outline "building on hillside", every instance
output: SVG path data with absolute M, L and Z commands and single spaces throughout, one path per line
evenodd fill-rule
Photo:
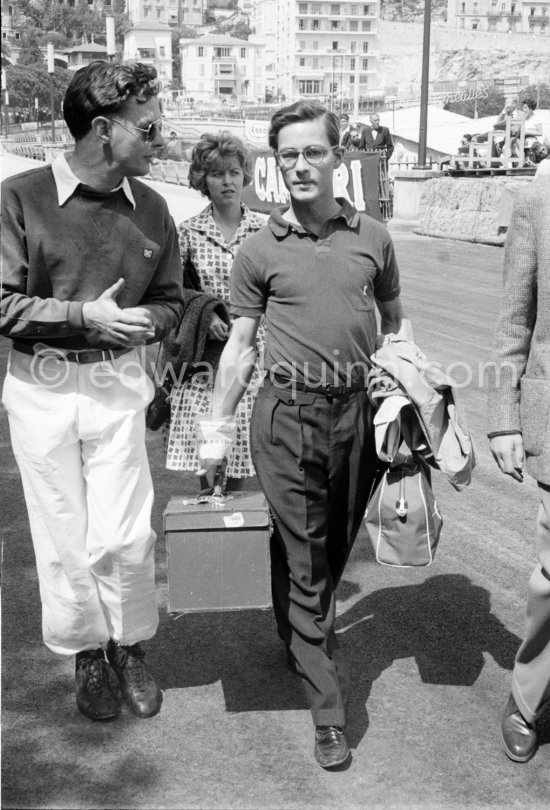
M 71 71 L 76 71 L 95 60 L 107 60 L 107 47 L 92 42 L 86 43 L 61 50 L 67 58 L 67 68 Z
M 156 68 L 159 80 L 166 86 L 172 81 L 172 30 L 169 25 L 151 21 L 136 22 L 124 35 L 124 46 L 123 57 L 124 61 L 133 60 L 152 65 Z
M 357 96 L 360 103 L 382 95 L 379 79 L 378 39 L 379 0 L 368 2 L 303 2 L 298 0 L 256 0 L 252 20 L 257 37 L 267 42 L 275 40 L 273 51 L 276 55 L 275 74 L 277 78 L 276 98 L 287 103 L 302 98 L 314 98 L 337 109 L 349 106 Z M 268 44 L 265 51 L 271 51 Z
M 265 100 L 270 101 L 276 98 L 278 83 L 276 79 L 277 51 L 277 23 L 276 0 L 257 0 L 252 10 L 251 23 L 255 33 L 249 37 L 249 41 L 263 45 L 265 93 Z
M 156 22 L 175 26 L 181 24 L 191 27 L 201 26 L 204 22 L 207 0 L 126 0 L 126 11 L 134 24 L 144 22 Z
M 208 101 L 217 98 L 234 102 L 263 102 L 265 93 L 265 86 L 263 64 L 263 44 L 240 39 L 226 35 L 208 34 L 194 39 L 180 39 L 181 71 L 181 80 L 187 98 L 193 98 L 195 102 Z
M 511 32 L 550 35 L 550 0 L 448 0 L 447 23 L 449 27 L 479 30 L 483 31 L 507 33 Z
M 7 60 L 12 63 L 16 63 L 20 49 L 21 35 L 21 15 L 16 4 L 7 0 L 1 0 L 1 18 L 2 36 L 3 56 L 5 50 Z

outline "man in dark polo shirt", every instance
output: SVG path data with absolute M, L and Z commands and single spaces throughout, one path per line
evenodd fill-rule
M 8 413 L 13 449 L 21 474 L 38 569 L 44 643 L 58 655 L 76 655 L 76 702 L 81 713 L 94 720 L 108 720 L 120 714 L 120 698 L 111 686 L 111 666 L 119 679 L 123 698 L 136 716 L 149 717 L 160 711 L 162 694 L 145 665 L 141 642 L 154 636 L 158 623 L 154 563 L 155 534 L 150 524 L 153 493 L 145 446 L 145 410 L 153 394 L 153 385 L 142 369 L 136 347 L 159 340 L 168 333 L 182 313 L 181 269 L 175 226 L 163 198 L 132 175 L 145 175 L 163 145 L 155 68 L 137 63 L 130 66 L 95 61 L 75 74 L 65 94 L 64 115 L 75 142 L 75 150 L 58 156 L 54 162 L 7 179 L 2 186 L 2 284 L 0 300 L 0 333 L 13 339 L 2 401 Z
M 290 194 L 290 205 L 274 211 L 265 227 L 242 244 L 232 270 L 231 310 L 236 319 L 216 377 L 212 417 L 198 420 L 202 466 L 210 474 L 229 449 L 234 435 L 234 412 L 253 369 L 256 331 L 262 314 L 266 320 L 266 380 L 256 399 L 251 424 L 251 447 L 255 469 L 274 518 L 271 552 L 273 599 L 279 633 L 286 646 L 289 665 L 301 675 L 315 725 L 315 758 L 325 769 L 343 764 L 351 754 L 344 734 L 350 671 L 338 648 L 334 629 L 336 588 L 361 523 L 377 463 L 372 422 L 373 411 L 364 386 L 370 355 L 376 349 L 376 308 L 380 311 L 382 333 L 395 332 L 412 339 L 412 330 L 402 311 L 398 271 L 391 240 L 385 227 L 333 195 L 333 170 L 341 164 L 338 118 L 319 105 L 301 101 L 274 113 L 268 138 Z

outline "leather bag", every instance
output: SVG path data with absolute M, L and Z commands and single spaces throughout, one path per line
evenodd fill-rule
M 431 486 L 429 466 L 420 457 L 409 456 L 406 460 L 383 468 L 373 484 L 365 515 L 367 533 L 374 550 L 377 562 L 383 565 L 402 567 L 423 567 L 431 564 L 438 544 L 443 521 Z

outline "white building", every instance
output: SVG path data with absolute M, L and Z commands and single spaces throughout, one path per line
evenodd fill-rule
M 137 61 L 152 65 L 156 68 L 159 80 L 166 86 L 172 81 L 172 30 L 167 24 L 152 22 L 137 22 L 125 33 L 123 59 Z
M 107 47 L 92 42 L 87 44 L 86 43 L 69 48 L 62 51 L 67 60 L 67 66 L 69 70 L 76 71 L 93 61 L 98 60 L 107 60 Z
M 202 26 L 204 19 L 204 15 L 207 0 L 126 0 L 126 10 L 133 23 L 144 22 L 157 22 L 176 26 L 178 22 L 178 16 L 181 12 L 181 23 L 190 27 Z
M 357 84 L 359 101 L 376 98 L 382 94 L 379 81 L 378 42 L 379 0 L 368 2 L 301 2 L 297 0 L 256 0 L 252 21 L 257 37 L 267 41 L 275 35 L 276 73 L 277 80 L 276 95 L 280 101 L 290 102 L 302 98 L 315 98 L 337 109 L 345 103 L 352 104 Z
M 550 0 L 448 0 L 448 10 L 447 18 L 449 27 L 496 32 L 517 32 L 550 35 Z
M 207 101 L 217 98 L 254 102 L 263 101 L 264 97 L 263 44 L 239 39 L 227 35 L 209 34 L 193 39 L 180 39 L 181 67 L 181 80 L 187 98 L 192 98 L 196 101 Z

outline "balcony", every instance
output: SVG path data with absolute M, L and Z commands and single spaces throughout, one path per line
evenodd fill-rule
M 527 17 L 529 23 L 549 23 L 550 17 L 546 14 L 539 13 L 537 14 L 532 14 Z
M 219 63 L 214 65 L 213 68 L 212 75 L 215 77 L 226 78 L 231 79 L 235 78 L 237 71 L 236 65 L 234 64 Z

